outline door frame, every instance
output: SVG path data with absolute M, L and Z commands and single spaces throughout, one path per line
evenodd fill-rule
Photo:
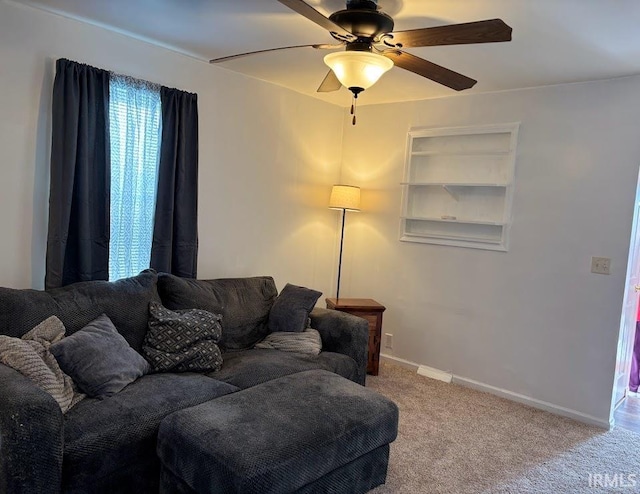
M 613 384 L 610 409 L 610 424 L 615 427 L 614 412 L 628 397 L 631 360 L 632 359 L 639 299 L 638 291 L 632 289 L 631 284 L 637 285 L 632 279 L 640 269 L 640 171 L 636 191 L 627 265 L 624 294 L 621 313 Z M 617 386 L 620 366 L 626 371 L 624 394 L 620 399 Z M 629 323 L 627 314 L 629 303 L 634 304 L 633 321 Z M 629 297 L 633 297 L 631 302 Z

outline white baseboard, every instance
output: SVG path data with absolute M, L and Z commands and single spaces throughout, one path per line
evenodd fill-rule
M 380 354 L 381 359 L 401 366 L 419 374 L 424 376 L 446 382 L 450 382 L 498 396 L 558 415 L 566 417 L 585 423 L 606 429 L 610 429 L 612 424 L 607 420 L 603 420 L 593 416 L 571 409 L 567 408 L 497 387 L 430 367 L 424 366 L 404 359 L 384 354 Z
M 470 379 L 454 375 L 453 378 L 453 383 L 495 395 L 542 410 L 573 419 L 581 422 L 600 427 L 605 429 L 609 429 L 611 425 L 608 420 L 603 420 L 593 416 L 571 409 L 540 400 L 504 389 L 493 386 Z
M 405 368 L 414 372 L 417 372 L 420 366 L 420 365 L 410 361 L 393 356 L 386 354 L 380 353 L 380 361 L 388 361 L 395 364 Z

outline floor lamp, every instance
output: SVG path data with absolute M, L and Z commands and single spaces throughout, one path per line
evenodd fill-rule
M 341 231 L 340 248 L 338 270 L 336 294 L 336 299 L 339 299 L 343 246 L 345 222 L 346 218 L 346 212 L 351 211 L 356 212 L 360 211 L 360 188 L 355 186 L 343 185 L 333 185 L 330 197 L 329 208 L 342 211 L 342 218 Z

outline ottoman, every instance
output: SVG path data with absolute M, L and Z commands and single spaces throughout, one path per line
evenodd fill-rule
M 328 371 L 312 370 L 283 377 L 173 413 L 164 419 L 159 430 L 157 450 L 161 465 L 161 493 L 241 493 L 245 494 L 292 493 L 364 493 L 385 481 L 387 470 L 390 443 L 397 437 L 398 409 L 393 402 L 375 392 Z

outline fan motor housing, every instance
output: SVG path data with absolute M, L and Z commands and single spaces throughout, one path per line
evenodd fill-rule
M 394 21 L 390 16 L 380 11 L 365 9 L 347 9 L 332 13 L 329 19 L 354 35 L 358 38 L 373 38 L 385 33 L 392 32 L 394 27 Z

